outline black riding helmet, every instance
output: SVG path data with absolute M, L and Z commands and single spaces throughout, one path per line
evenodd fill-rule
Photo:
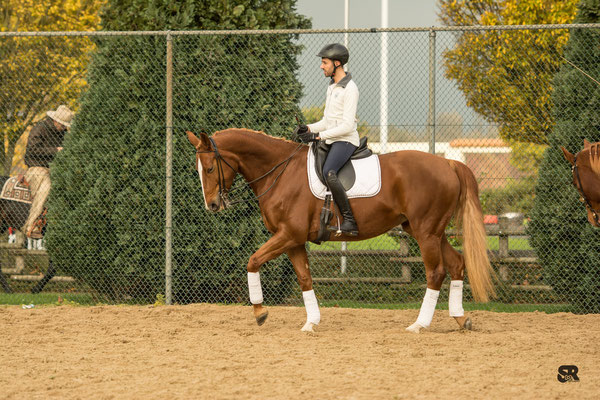
M 332 43 L 334 44 L 329 44 L 323 47 L 317 55 L 322 58 L 327 58 L 333 61 L 338 60 L 342 66 L 348 62 L 349 58 L 349 52 L 347 48 L 343 45 L 338 43 Z M 334 62 L 334 67 L 333 74 L 335 74 L 337 67 Z

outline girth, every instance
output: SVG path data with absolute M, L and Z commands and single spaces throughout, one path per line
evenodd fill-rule
M 367 137 L 361 137 L 359 146 L 352 155 L 351 157 L 340 170 L 337 175 L 345 190 L 349 190 L 354 185 L 356 177 L 353 165 L 350 160 L 355 159 L 360 159 L 368 157 L 372 155 L 372 151 L 367 146 Z M 324 185 L 327 186 L 326 180 L 324 179 L 323 172 L 323 167 L 327 157 L 331 145 L 326 144 L 325 141 L 320 141 L 311 145 L 311 147 L 315 160 L 315 165 L 317 176 Z

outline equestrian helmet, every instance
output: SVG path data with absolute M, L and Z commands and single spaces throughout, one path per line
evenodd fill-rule
M 341 65 L 345 65 L 349 59 L 349 52 L 347 48 L 343 45 L 338 43 L 332 43 L 334 44 L 329 44 L 323 47 L 317 55 L 322 58 L 327 58 L 332 60 L 336 60 L 340 61 Z

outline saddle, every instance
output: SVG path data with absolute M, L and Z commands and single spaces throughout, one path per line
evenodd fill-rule
M 351 160 L 363 159 L 372 155 L 372 151 L 367 146 L 367 137 L 360 138 L 359 146 L 337 174 L 339 180 L 346 191 L 353 187 L 356 180 L 356 174 L 353 166 Z M 324 241 L 328 241 L 330 237 L 330 232 L 332 227 L 328 226 L 333 214 L 331 209 L 332 201 L 331 193 L 327 193 L 324 202 L 320 216 L 320 226 L 317 238 L 312 242 L 319 244 Z M 324 186 L 328 186 L 323 174 L 323 167 L 328 153 L 330 149 L 331 145 L 327 145 L 324 141 L 312 144 L 311 148 L 315 161 L 315 169 L 317 176 Z
M 346 163 L 340 170 L 337 175 L 345 190 L 349 190 L 355 183 L 356 175 L 352 164 L 350 160 L 366 158 L 372 155 L 372 151 L 367 146 L 367 137 L 361 137 L 359 146 L 352 155 L 350 159 Z M 326 187 L 327 185 L 325 178 L 323 175 L 323 167 L 328 153 L 331 146 L 327 144 L 323 141 L 319 141 L 311 146 L 315 160 L 315 167 L 318 178 Z
M 20 175 L 16 177 L 11 177 L 6 180 L 0 194 L 0 198 L 11 201 L 15 201 L 25 203 L 31 203 L 32 201 L 31 195 L 28 182 L 25 179 L 23 175 Z

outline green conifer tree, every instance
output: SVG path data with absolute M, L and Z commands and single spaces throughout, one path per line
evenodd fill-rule
M 81 97 L 81 106 L 72 129 L 52 167 L 53 189 L 49 199 L 47 246 L 52 258 L 63 271 L 83 281 L 111 299 L 132 298 L 150 300 L 164 291 L 165 245 L 165 192 L 166 36 L 161 36 L 96 37 L 97 47 L 88 74 L 89 90 Z M 178 302 L 204 301 L 247 302 L 246 264 L 249 257 L 268 238 L 254 197 L 246 195 L 247 203 L 215 215 L 209 214 L 204 208 L 201 185 L 194 167 L 195 155 L 185 136 L 185 130 L 210 133 L 231 127 L 243 127 L 261 130 L 273 135 L 289 135 L 294 127 L 302 87 L 295 76 L 298 67 L 295 56 L 301 51 L 291 35 L 249 35 L 175 36 L 173 40 L 173 111 L 174 115 L 173 210 L 173 265 L 174 299 Z M 311 23 L 295 11 L 295 0 L 186 0 L 175 5 L 169 0 L 138 1 L 134 0 L 111 0 L 102 12 L 103 30 L 201 30 L 309 28 Z M 293 269 L 285 256 L 263 268 L 265 301 L 278 302 L 288 295 L 293 283 Z
M 578 200 L 578 193 L 572 185 L 570 165 L 563 157 L 560 145 L 575 153 L 582 149 L 584 137 L 593 142 L 600 141 L 600 87 L 569 64 L 564 64 L 554 80 L 554 91 L 553 95 L 555 126 L 549 138 L 551 146 L 547 149 L 541 165 L 529 230 L 531 241 L 544 268 L 544 277 L 563 301 L 571 302 L 573 312 L 600 312 L 600 233 L 587 222 L 585 209 Z M 565 54 L 566 58 L 594 77 L 600 77 L 600 54 L 598 47 L 600 32 L 595 29 L 572 29 Z M 600 3 L 596 0 L 583 0 L 579 6 L 575 23 L 597 23 L 600 19 Z

